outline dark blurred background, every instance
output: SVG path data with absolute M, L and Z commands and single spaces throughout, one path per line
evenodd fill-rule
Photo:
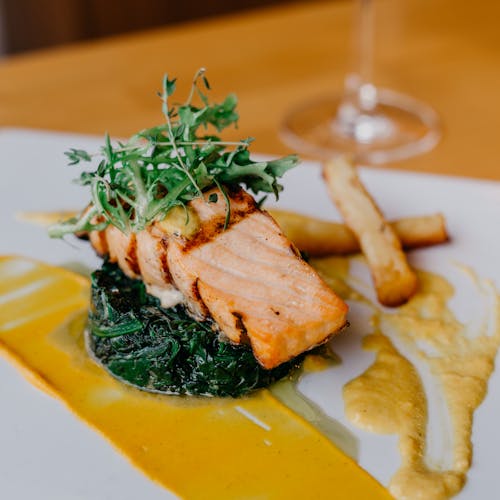
M 5 55 L 77 41 L 129 32 L 227 13 L 277 4 L 292 3 L 292 0 L 75 0 L 0 0 L 0 54 Z

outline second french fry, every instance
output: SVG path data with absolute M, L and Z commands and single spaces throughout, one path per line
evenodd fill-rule
M 417 288 L 417 277 L 408 264 L 406 257 L 402 249 L 401 243 L 392 227 L 384 218 L 381 212 L 361 182 L 353 165 L 342 156 L 324 164 L 323 174 L 331 197 L 337 206 L 346 224 L 356 236 L 361 249 L 367 260 L 371 271 L 379 301 L 386 306 L 397 306 L 406 302 L 415 292 Z
M 355 235 L 345 224 L 327 221 L 306 215 L 280 209 L 267 209 L 290 240 L 302 251 L 313 257 L 319 257 L 331 255 L 345 255 L 360 252 L 360 247 Z M 440 214 L 431 214 L 433 215 L 409 217 L 390 222 L 402 244 L 404 249 L 411 249 L 440 244 L 448 240 L 444 216 Z

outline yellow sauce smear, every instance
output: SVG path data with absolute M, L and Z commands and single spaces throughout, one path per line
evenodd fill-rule
M 117 382 L 89 359 L 84 350 L 82 336 L 88 304 L 88 281 L 68 271 L 19 258 L 0 257 L 0 350 L 18 365 L 31 380 L 41 388 L 61 400 L 77 415 L 101 433 L 151 478 L 183 497 L 192 499 L 223 498 L 290 498 L 389 499 L 388 492 L 307 422 L 293 413 L 264 389 L 251 397 L 236 400 L 186 398 L 162 396 L 144 393 Z
M 331 285 L 344 288 L 343 295 L 371 306 L 373 332 L 363 339 L 365 348 L 375 351 L 376 357 L 372 366 L 344 387 L 345 413 L 353 423 L 366 430 L 382 434 L 395 434 L 399 436 L 399 447 L 402 460 L 401 467 L 391 480 L 390 491 L 398 499 L 445 500 L 463 489 L 472 458 L 472 444 L 471 440 L 473 413 L 486 396 L 488 380 L 493 371 L 495 358 L 500 345 L 500 296 L 489 281 L 479 281 L 469 269 L 462 269 L 469 275 L 482 299 L 490 298 L 489 316 L 480 327 L 471 329 L 458 322 L 447 303 L 454 293 L 453 288 L 443 277 L 427 272 L 419 272 L 420 290 L 409 303 L 389 313 L 385 313 L 349 286 L 348 268 L 338 265 L 337 259 L 324 259 L 315 263 L 317 267 Z M 426 434 L 428 410 L 426 396 L 416 367 L 395 348 L 390 338 L 399 340 L 434 376 L 446 403 L 452 428 L 453 446 L 452 466 L 447 470 L 429 467 L 426 462 Z

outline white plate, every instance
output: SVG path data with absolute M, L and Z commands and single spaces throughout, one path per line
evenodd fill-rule
M 0 497 L 12 500 L 27 499 L 140 499 L 147 500 L 173 498 L 134 468 L 101 437 L 68 412 L 62 404 L 35 389 L 4 360 L 0 358 Z M 453 310 L 462 321 L 473 321 L 478 312 L 468 295 L 456 263 L 468 264 L 479 276 L 491 278 L 500 289 L 500 230 L 500 183 L 480 181 L 369 168 L 362 170 L 362 178 L 389 218 L 440 211 L 445 214 L 453 240 L 452 244 L 411 252 L 411 263 L 416 267 L 438 272 L 457 285 L 457 294 L 452 301 Z M 103 140 L 89 137 L 21 130 L 2 130 L 0 134 L 0 156 L 2 176 L 0 183 L 0 254 L 15 253 L 57 264 L 79 261 L 94 268 L 99 262 L 86 243 L 78 242 L 71 244 L 49 239 L 42 228 L 15 220 L 15 213 L 21 211 L 73 209 L 83 206 L 87 200 L 86 191 L 70 182 L 80 171 L 79 167 L 67 167 L 63 152 L 70 147 L 98 150 Z M 399 464 L 395 437 L 377 436 L 359 430 L 344 418 L 341 392 L 343 384 L 364 370 L 374 358 L 372 354 L 361 350 L 356 329 L 361 327 L 356 320 L 352 333 L 335 341 L 335 350 L 342 356 L 343 364 L 335 370 L 309 376 L 300 385 L 304 393 L 345 426 L 359 439 L 359 463 L 386 485 Z M 500 372 L 496 371 L 490 381 L 488 396 L 474 416 L 474 464 L 469 473 L 467 486 L 456 499 L 492 498 L 498 473 L 497 456 L 500 443 L 498 416 L 500 409 Z M 285 188 L 279 206 L 330 219 L 339 219 L 320 181 L 318 164 L 307 163 L 285 175 Z M 430 446 L 438 456 L 443 451 L 432 441 Z M 430 436 L 434 435 L 431 421 Z

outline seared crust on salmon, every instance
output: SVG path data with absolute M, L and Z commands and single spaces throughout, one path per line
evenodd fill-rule
M 107 254 L 112 262 L 116 262 L 129 277 L 143 279 L 150 293 L 157 295 L 166 307 L 174 304 L 165 299 L 164 291 L 181 292 L 176 296 L 183 301 L 193 316 L 200 320 L 212 317 L 224 335 L 235 343 L 250 343 L 257 360 L 268 370 L 325 341 L 346 324 L 347 305 L 329 288 L 312 267 L 306 263 L 269 214 L 259 209 L 251 196 L 241 189 L 228 193 L 230 204 L 230 215 L 228 227 L 224 229 L 228 207 L 221 190 L 213 189 L 204 194 L 204 198 L 196 198 L 187 204 L 197 222 L 196 231 L 188 236 L 181 230 L 172 230 L 172 224 L 157 222 L 137 234 L 126 235 L 111 225 L 103 231 L 89 233 L 89 239 L 98 253 Z

